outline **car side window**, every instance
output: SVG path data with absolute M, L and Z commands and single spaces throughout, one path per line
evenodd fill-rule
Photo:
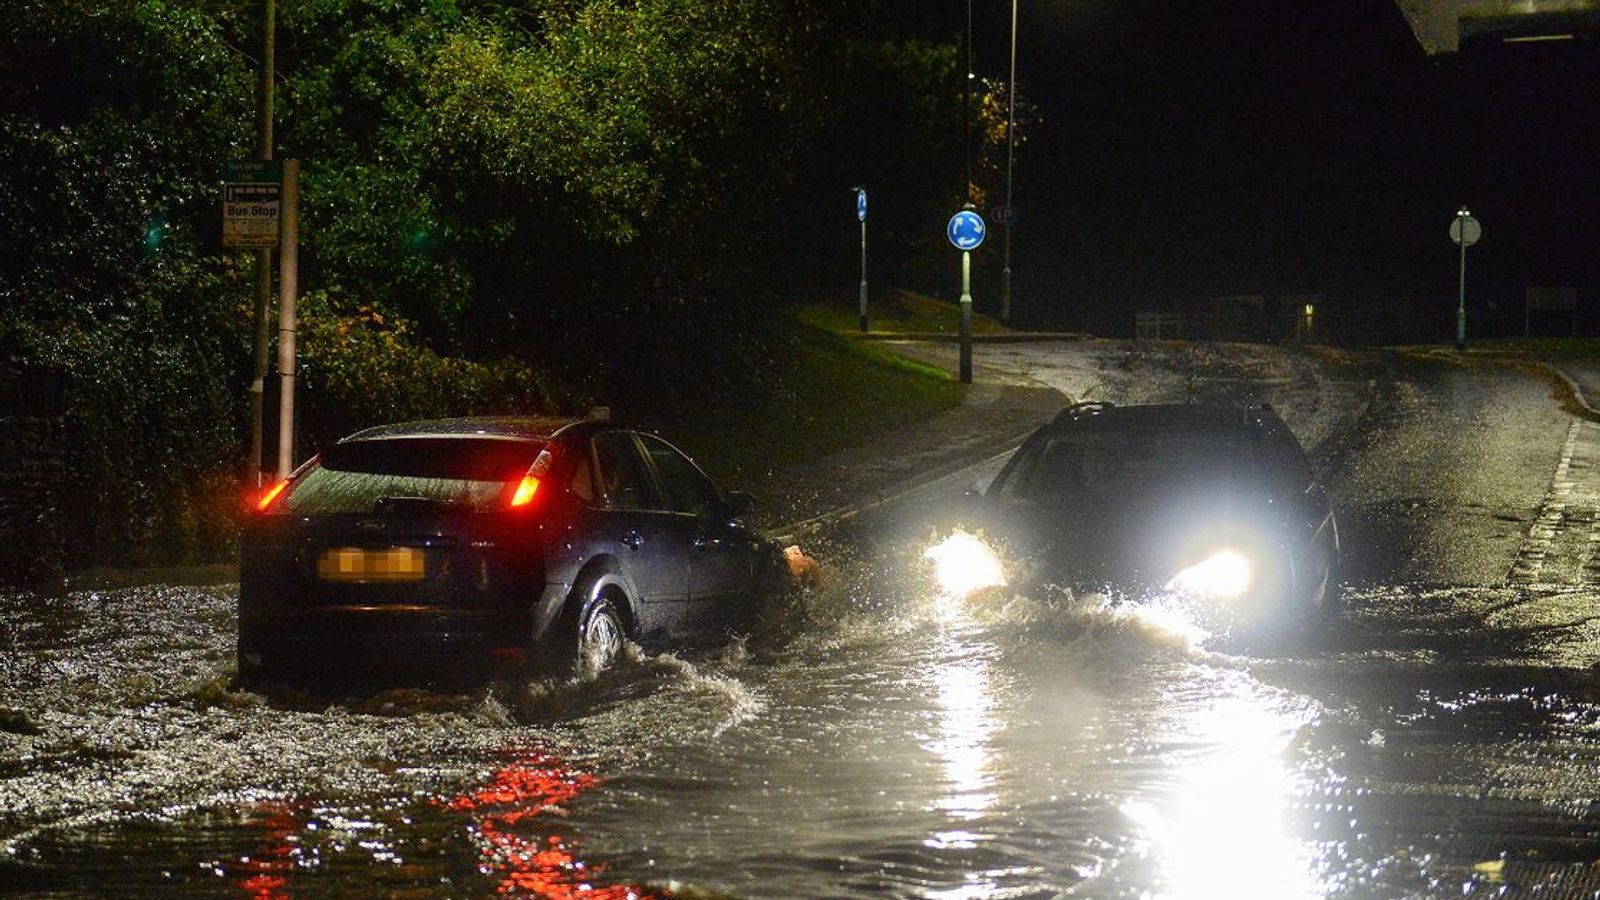
M 571 479 L 570 488 L 571 492 L 586 503 L 594 503 L 596 499 L 596 494 L 593 475 L 593 467 L 587 452 L 576 467 Z
M 649 475 L 632 436 L 623 432 L 612 432 L 596 436 L 592 441 L 598 465 L 599 486 L 607 505 L 614 509 L 657 509 L 656 495 Z
M 668 507 L 675 512 L 706 515 L 716 508 L 719 498 L 716 488 L 690 460 L 666 442 L 647 435 L 640 435 L 641 440 L 656 469 L 667 495 Z

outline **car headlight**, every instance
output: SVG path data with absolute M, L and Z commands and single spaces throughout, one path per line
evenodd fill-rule
M 1223 549 L 1212 552 L 1198 563 L 1182 570 L 1167 583 L 1168 589 L 1212 599 L 1234 600 L 1244 595 L 1251 587 L 1254 577 L 1253 567 L 1249 558 L 1239 551 L 1231 549 Z
M 926 549 L 923 557 L 933 563 L 935 577 L 941 589 L 948 595 L 959 598 L 986 588 L 1006 585 L 1006 580 L 1000 559 L 993 549 L 980 537 L 958 529 L 939 543 Z

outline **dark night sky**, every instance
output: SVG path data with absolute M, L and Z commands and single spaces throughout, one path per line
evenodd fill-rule
M 1016 315 L 1020 321 L 1129 332 L 1133 310 L 1237 294 L 1318 291 L 1350 339 L 1442 338 L 1453 332 L 1457 252 L 1445 233 L 1457 205 L 1466 203 L 1484 224 L 1486 238 L 1469 255 L 1469 314 L 1475 329 L 1521 329 L 1521 288 L 1528 283 L 1575 283 L 1595 306 L 1600 235 L 1600 68 L 1594 55 L 1552 60 L 1535 53 L 1502 60 L 1428 59 L 1392 0 L 1196 3 L 1179 0 L 1021 0 L 1017 78 L 1045 119 L 1017 163 Z M 1006 72 L 1010 4 L 1004 0 L 973 0 L 976 71 L 998 77 Z M 943 39 L 959 35 L 967 6 L 947 0 L 923 6 L 906 26 Z M 998 271 L 998 252 L 982 264 Z

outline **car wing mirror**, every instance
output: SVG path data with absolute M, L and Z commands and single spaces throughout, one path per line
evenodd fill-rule
M 990 511 L 983 492 L 976 488 L 969 488 L 954 500 L 951 511 L 958 519 L 971 521 L 975 524 L 980 523 L 987 518 Z
M 747 515 L 755 512 L 755 502 L 753 496 L 746 492 L 740 491 L 729 491 L 724 494 L 723 501 L 723 512 L 732 517 L 738 517 Z

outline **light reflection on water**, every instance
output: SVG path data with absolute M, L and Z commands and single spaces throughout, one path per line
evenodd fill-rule
M 939 758 L 945 780 L 944 795 L 936 799 L 934 807 L 947 813 L 954 819 L 965 822 L 980 818 L 996 802 L 989 742 L 999 725 L 992 713 L 993 702 L 988 691 L 987 663 L 983 659 L 968 658 L 948 661 L 934 670 L 933 675 L 937 685 L 937 725 L 935 735 L 924 745 Z M 961 830 L 936 834 L 929 846 L 969 846 L 977 836 Z
M 1139 849 L 1156 862 L 1165 897 L 1304 898 L 1324 896 L 1330 888 L 1319 879 L 1314 847 L 1296 837 L 1290 814 L 1299 787 L 1288 757 L 1297 732 L 1313 719 L 1313 712 L 1270 694 L 1246 674 L 1235 672 L 1208 684 L 1203 692 L 1210 698 L 1199 705 L 1182 704 L 1168 738 L 1178 749 L 1170 758 L 1170 787 L 1158 796 L 1127 801 L 1121 809 L 1141 830 Z
M 935 686 L 935 731 L 923 746 L 938 758 L 944 781 L 941 793 L 933 800 L 932 809 L 946 814 L 951 825 L 931 834 L 923 843 L 933 850 L 969 851 L 994 838 L 976 823 L 997 803 L 992 740 L 1000 725 L 990 684 L 989 661 L 981 655 L 963 649 L 963 635 L 973 630 L 962 598 L 946 591 L 933 598 L 940 621 L 949 631 L 944 635 L 945 653 L 930 674 Z M 928 891 L 923 895 L 931 900 L 979 900 L 997 895 L 1001 888 L 985 871 L 968 872 L 963 885 Z

